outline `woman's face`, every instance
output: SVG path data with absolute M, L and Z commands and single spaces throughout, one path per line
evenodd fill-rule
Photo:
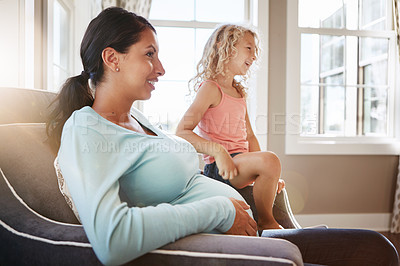
M 127 94 L 135 100 L 146 100 L 151 97 L 151 93 L 155 88 L 155 84 L 158 80 L 158 77 L 164 75 L 165 71 L 158 57 L 159 48 L 156 35 L 151 29 L 146 29 L 141 34 L 140 41 L 131 46 L 127 54 L 122 55 L 122 59 L 119 63 L 120 74 L 118 78 L 122 89 L 124 89 Z

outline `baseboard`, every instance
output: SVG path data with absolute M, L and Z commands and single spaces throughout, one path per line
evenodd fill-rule
M 391 219 L 391 213 L 362 213 L 360 214 L 303 214 L 295 215 L 295 217 L 298 222 L 303 228 L 306 227 L 321 225 L 323 224 L 328 226 L 330 228 L 351 228 L 368 229 L 378 231 L 389 231 Z

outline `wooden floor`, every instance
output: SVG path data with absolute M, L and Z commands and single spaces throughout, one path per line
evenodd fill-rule
M 400 253 L 400 234 L 393 234 L 389 232 L 379 232 L 388 238 L 393 244 L 396 248 L 399 255 Z

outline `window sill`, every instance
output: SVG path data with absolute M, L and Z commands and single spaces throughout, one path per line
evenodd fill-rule
M 400 140 L 395 138 L 362 137 L 326 137 L 322 136 L 318 137 L 310 137 L 295 135 L 286 135 L 286 144 L 285 153 L 288 155 L 400 155 Z

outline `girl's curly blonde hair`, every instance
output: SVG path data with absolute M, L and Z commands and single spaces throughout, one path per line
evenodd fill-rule
M 191 83 L 193 84 L 194 91 L 197 91 L 199 86 L 202 81 L 216 78 L 216 76 L 225 74 L 225 66 L 229 61 L 232 55 L 235 55 L 237 50 L 236 45 L 244 36 L 246 33 L 250 33 L 255 39 L 255 56 L 257 61 L 260 52 L 259 43 L 259 38 L 257 32 L 249 27 L 239 25 L 225 24 L 216 28 L 216 29 L 212 34 L 205 45 L 202 57 L 197 66 L 197 73 L 193 78 L 189 80 L 189 88 Z M 248 72 L 246 75 L 242 76 L 240 82 L 234 79 L 232 85 L 242 96 L 246 96 L 246 88 L 241 84 L 248 79 Z

